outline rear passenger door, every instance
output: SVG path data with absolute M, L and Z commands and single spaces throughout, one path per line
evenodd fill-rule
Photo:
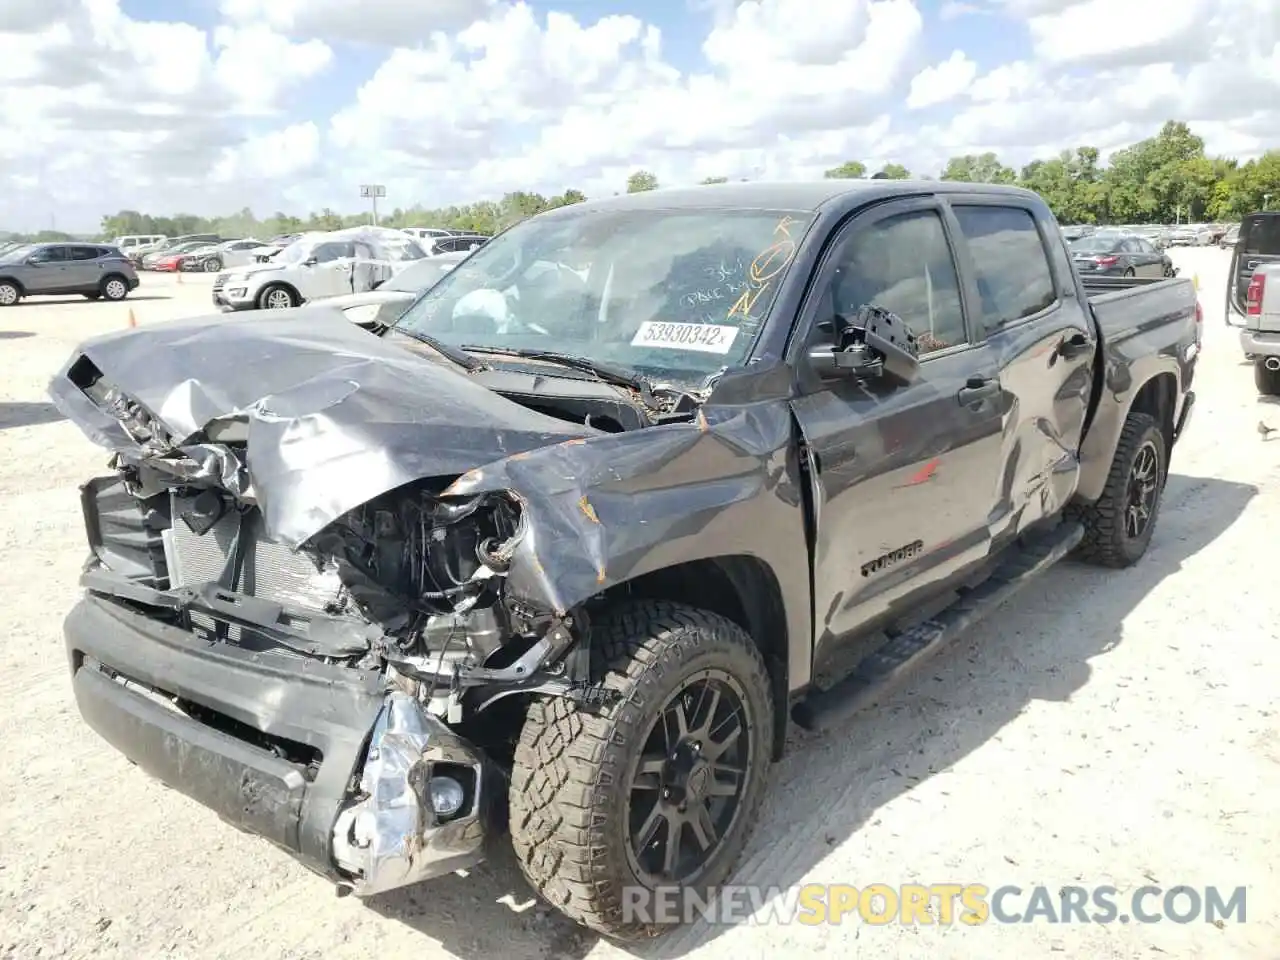
M 950 208 L 961 237 L 960 253 L 973 280 L 978 334 L 989 346 L 1006 399 L 1001 430 L 1003 475 L 999 480 L 997 505 L 992 517 L 994 536 L 1002 540 L 1061 510 L 1075 490 L 1079 471 L 1078 453 L 1091 389 L 1095 339 L 1087 303 L 1079 302 L 1066 248 L 1051 220 L 1036 203 L 1021 204 L 1016 197 L 951 196 Z
M 76 292 L 96 290 L 101 278 L 102 270 L 99 258 L 101 252 L 99 248 L 87 246 L 68 246 L 67 251 L 67 258 L 63 281 L 66 289 Z
M 931 198 L 898 202 L 864 212 L 837 233 L 815 279 L 799 322 L 798 393 L 792 408 L 801 431 L 815 499 L 815 600 L 819 657 L 830 651 L 831 642 L 880 618 L 901 616 L 945 583 L 975 568 L 989 553 L 988 521 L 999 485 L 1003 401 L 993 351 L 974 338 L 966 321 L 966 294 L 959 278 L 943 208 Z M 898 314 L 918 336 L 922 355 L 916 378 L 905 384 L 888 379 L 819 378 L 806 364 L 811 349 L 830 343 L 832 318 L 852 320 L 863 304 L 875 304 Z

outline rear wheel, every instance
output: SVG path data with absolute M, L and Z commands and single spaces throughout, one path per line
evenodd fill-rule
M 1095 503 L 1071 508 L 1067 517 L 1082 522 L 1086 530 L 1085 538 L 1076 552 L 1078 559 L 1097 565 L 1118 568 L 1130 566 L 1145 554 L 1153 534 L 1166 476 L 1167 454 L 1164 435 L 1156 419 L 1148 414 L 1132 412 L 1125 422 L 1102 496 Z
M 662 917 L 651 898 L 635 898 L 636 891 L 685 888 L 703 899 L 730 874 L 746 843 L 764 795 L 774 708 L 766 667 L 754 642 L 739 626 L 716 614 L 677 604 L 651 601 L 619 605 L 591 625 L 592 673 L 621 698 L 608 707 L 589 713 L 564 697 L 539 700 L 530 706 L 514 758 L 509 800 L 511 837 L 523 874 L 542 896 L 574 920 L 606 935 L 627 939 L 657 935 L 673 917 Z
M 118 276 L 110 276 L 103 279 L 100 288 L 101 295 L 108 300 L 119 301 L 127 297 L 129 290 L 128 286 L 124 279 Z
M 298 301 L 295 294 L 287 287 L 280 285 L 272 285 L 265 288 L 260 294 L 257 301 L 259 309 L 288 309 L 298 306 Z
M 1258 357 L 1254 358 L 1254 375 L 1256 388 L 1261 394 L 1269 396 L 1280 396 L 1280 370 L 1268 370 L 1265 365 L 1265 358 Z
M 17 303 L 21 296 L 21 292 L 14 283 L 7 281 L 0 281 L 0 307 L 5 306 L 11 306 Z

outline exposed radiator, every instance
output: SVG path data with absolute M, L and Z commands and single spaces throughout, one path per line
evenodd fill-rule
M 263 537 L 261 515 L 256 509 L 248 511 L 241 522 L 239 511 L 230 507 L 204 534 L 196 534 L 182 516 L 196 508 L 195 498 L 181 497 L 174 493 L 172 497 L 172 527 L 164 536 L 171 586 L 194 585 L 218 580 L 226 567 L 234 545 L 238 523 L 243 523 L 242 541 L 243 564 L 239 583 L 233 587 L 238 592 L 266 600 L 322 612 L 336 601 L 342 585 L 335 572 L 319 571 L 307 556 Z M 192 613 L 193 625 L 206 630 L 213 630 L 213 621 L 206 614 Z M 233 641 L 239 641 L 241 630 L 233 626 L 228 634 Z

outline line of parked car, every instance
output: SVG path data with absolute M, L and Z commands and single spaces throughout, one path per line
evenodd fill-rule
M 1218 224 L 1136 225 L 1099 226 L 1082 224 L 1061 227 L 1062 233 L 1069 242 L 1083 239 L 1099 232 L 1118 232 L 1143 238 L 1159 249 L 1177 246 L 1227 246 L 1234 242 L 1234 237 L 1228 237 L 1232 230 L 1238 231 L 1238 225 Z

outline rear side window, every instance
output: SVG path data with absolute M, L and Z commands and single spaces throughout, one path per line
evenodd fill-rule
M 1048 257 L 1032 215 L 1025 209 L 1013 207 L 957 205 L 953 208 L 971 252 L 983 311 L 984 326 L 988 332 L 1033 315 L 1049 307 L 1058 299 Z
M 100 255 L 100 248 L 92 247 L 77 246 L 69 248 L 69 255 L 68 260 L 85 261 L 98 259 Z
M 1263 216 L 1245 218 L 1239 231 L 1244 253 L 1267 256 L 1280 255 L 1280 215 L 1261 215 Z

